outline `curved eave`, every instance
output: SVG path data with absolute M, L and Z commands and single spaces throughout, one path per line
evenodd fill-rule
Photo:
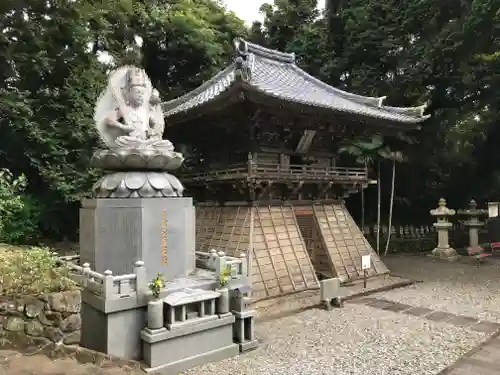
M 419 128 L 418 124 L 430 118 L 424 114 L 426 105 L 410 108 L 383 106 L 384 97 L 367 97 L 346 92 L 329 85 L 310 75 L 288 60 L 292 59 L 293 55 L 275 52 L 256 45 L 246 45 L 246 50 L 259 54 L 250 59 L 252 67 L 241 68 L 243 60 L 241 58 L 220 72 L 211 79 L 192 91 L 178 98 L 162 104 L 165 117 L 170 118 L 179 118 L 186 117 L 190 114 L 204 112 L 210 104 L 219 100 L 234 99 L 234 95 L 240 90 L 257 93 L 259 95 L 273 99 L 272 103 L 285 106 L 291 103 L 308 108 L 309 113 L 315 108 L 324 112 L 343 113 L 362 118 L 390 122 L 392 126 L 399 123 L 405 128 Z
M 375 97 L 369 97 L 347 92 L 329 85 L 313 76 L 295 65 L 291 65 L 291 68 L 306 79 L 319 87 L 321 87 L 333 94 L 337 95 L 360 104 L 363 104 L 370 107 L 375 108 L 394 114 L 399 114 L 407 117 L 407 119 L 403 119 L 404 122 L 408 122 L 417 123 L 422 122 L 430 118 L 430 115 L 424 115 L 425 110 L 429 105 L 426 103 L 420 106 L 414 107 L 399 107 L 387 106 L 383 104 L 387 96 Z
M 228 89 L 235 82 L 235 64 L 233 63 L 210 79 L 195 89 L 179 97 L 161 104 L 165 117 L 169 117 L 176 113 L 186 111 L 198 105 L 202 105 L 212 99 L 216 99 L 220 94 Z
M 350 100 L 348 98 L 344 103 L 336 101 L 337 105 L 331 105 L 326 101 L 311 101 L 307 95 L 296 96 L 291 98 L 284 93 L 249 84 L 243 83 L 243 87 L 250 91 L 256 92 L 264 96 L 277 99 L 283 102 L 299 104 L 307 107 L 327 110 L 333 113 L 344 113 L 353 116 L 357 116 L 403 124 L 406 125 L 422 123 L 427 118 L 409 116 L 405 113 L 395 113 L 388 110 L 384 107 L 376 107 L 365 104 L 358 106 L 349 105 Z M 356 106 L 356 110 L 352 108 Z
M 330 116 L 337 116 L 340 122 L 343 118 L 350 121 L 354 121 L 359 120 L 367 125 L 371 124 L 382 128 L 395 129 L 399 129 L 400 131 L 417 130 L 421 128 L 420 124 L 416 121 L 410 122 L 395 121 L 391 119 L 381 118 L 374 117 L 348 111 L 332 110 L 330 107 L 313 105 L 304 101 L 296 101 L 284 100 L 279 96 L 270 94 L 253 86 L 247 84 L 240 80 L 236 80 L 218 95 L 206 101 L 202 104 L 180 111 L 176 109 L 168 114 L 169 118 L 168 124 L 183 123 L 210 113 L 214 113 L 225 109 L 235 104 L 246 100 L 263 107 L 275 108 L 280 107 L 289 113 L 294 113 L 312 118 L 316 116 L 323 118 Z

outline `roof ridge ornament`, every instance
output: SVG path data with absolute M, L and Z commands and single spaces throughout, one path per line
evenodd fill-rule
M 267 48 L 253 43 L 248 42 L 241 38 L 235 38 L 234 43 L 236 50 L 240 56 L 246 56 L 252 54 L 258 55 L 258 56 L 272 60 L 285 63 L 295 64 L 295 53 L 288 53 L 272 49 Z
M 235 47 L 236 51 L 241 54 L 246 55 L 248 54 L 248 42 L 241 38 L 235 38 L 233 42 Z
M 249 51 L 249 43 L 244 40 L 240 38 L 234 38 L 234 44 L 235 48 L 239 56 L 236 57 L 235 62 L 235 76 L 245 82 L 250 82 L 252 75 L 252 69 L 254 68 L 255 60 L 255 55 Z
M 252 54 L 248 54 L 245 58 L 238 56 L 235 60 L 235 76 L 245 82 L 250 82 L 252 75 L 252 70 L 254 66 L 255 60 L 255 56 Z
M 382 108 L 383 104 L 383 103 L 387 98 L 387 96 L 381 96 L 383 97 L 379 97 L 378 100 L 378 107 L 381 108 Z

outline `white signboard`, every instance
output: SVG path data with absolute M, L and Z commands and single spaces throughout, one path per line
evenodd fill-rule
M 488 210 L 489 218 L 491 218 L 498 217 L 499 209 L 499 202 L 488 202 Z
M 371 268 L 371 259 L 370 255 L 364 255 L 361 260 L 362 262 L 362 268 L 363 270 L 367 270 Z

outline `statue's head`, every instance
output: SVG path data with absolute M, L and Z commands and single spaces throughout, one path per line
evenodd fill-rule
M 136 107 L 141 107 L 144 103 L 147 90 L 146 76 L 144 70 L 132 67 L 127 71 L 126 80 L 127 84 L 127 88 L 128 100 L 131 106 Z

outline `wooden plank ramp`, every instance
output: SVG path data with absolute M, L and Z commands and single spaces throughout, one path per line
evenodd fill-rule
M 196 250 L 208 252 L 212 249 L 222 251 L 231 256 L 239 256 L 243 251 L 249 256 L 252 281 L 252 296 L 253 300 L 259 300 L 306 290 L 319 288 L 319 284 L 298 225 L 292 206 L 262 206 L 258 207 L 240 206 L 223 207 L 215 206 L 196 207 Z M 253 254 L 247 254 L 251 250 Z
M 335 275 L 345 281 L 361 279 L 364 275 L 361 266 L 361 257 L 364 255 L 371 255 L 371 268 L 368 272 L 369 277 L 390 273 L 389 271 L 363 235 L 361 231 L 354 221 L 343 203 L 335 204 L 314 204 L 313 208 L 319 227 L 322 236 L 333 266 Z
M 265 206 L 255 207 L 253 235 L 253 274 L 252 297 L 256 300 L 278 296 L 306 290 L 319 288 L 319 284 L 298 225 L 292 205 L 283 205 L 281 206 Z

